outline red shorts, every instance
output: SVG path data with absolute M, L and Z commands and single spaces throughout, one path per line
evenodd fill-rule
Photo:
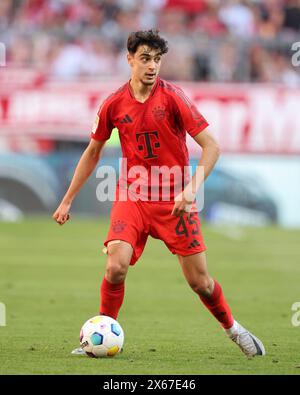
M 201 233 L 200 222 L 197 212 L 191 213 L 189 220 L 186 213 L 181 217 L 177 217 L 171 214 L 174 204 L 173 202 L 154 202 L 134 201 L 129 200 L 125 201 L 115 201 L 112 208 L 110 228 L 104 245 L 106 246 L 111 240 L 121 240 L 130 243 L 133 248 L 133 255 L 130 264 L 134 265 L 141 255 L 146 244 L 147 239 L 149 235 L 163 241 L 171 252 L 183 256 L 187 256 L 201 252 L 206 249 Z

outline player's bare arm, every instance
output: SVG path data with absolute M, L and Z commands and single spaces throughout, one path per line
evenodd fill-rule
M 70 218 L 69 214 L 72 202 L 81 188 L 84 184 L 95 168 L 100 158 L 103 147 L 104 147 L 105 141 L 99 141 L 92 139 L 87 147 L 83 153 L 78 163 L 73 176 L 72 180 L 68 189 L 59 206 L 53 215 L 53 218 L 58 224 L 63 225 Z
M 185 188 L 183 192 L 178 195 L 175 199 L 175 203 L 173 208 L 172 215 L 178 216 L 182 215 L 189 210 L 199 188 L 204 181 L 212 171 L 219 157 L 220 153 L 220 149 L 217 142 L 213 136 L 206 130 L 197 135 L 193 138 L 202 148 L 202 154 L 197 166 L 195 173 L 192 178 L 189 184 Z

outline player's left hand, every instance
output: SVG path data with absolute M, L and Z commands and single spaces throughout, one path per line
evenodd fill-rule
M 59 225 L 63 225 L 65 223 L 70 219 L 70 215 L 69 213 L 71 206 L 71 204 L 62 202 L 54 213 L 52 217 Z
M 189 196 L 189 200 L 187 197 L 185 191 L 184 191 L 175 197 L 174 201 L 175 201 L 171 215 L 177 216 L 178 217 L 183 215 L 186 213 L 190 213 L 192 206 L 193 201 L 194 199 L 190 197 Z

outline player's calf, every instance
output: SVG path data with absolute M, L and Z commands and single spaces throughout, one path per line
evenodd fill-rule
M 99 314 L 104 314 L 116 319 L 124 299 L 125 285 L 125 280 L 133 250 L 129 243 L 118 241 L 114 241 L 108 244 L 108 255 L 105 275 L 102 281 L 100 290 L 101 298 Z

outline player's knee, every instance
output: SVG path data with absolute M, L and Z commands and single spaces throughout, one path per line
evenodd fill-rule
M 116 283 L 124 281 L 126 276 L 129 264 L 128 260 L 126 258 L 122 257 L 114 256 L 113 255 L 108 257 L 108 261 L 106 269 L 106 276 L 109 282 Z
M 209 277 L 203 276 L 202 276 L 196 280 L 188 282 L 193 291 L 199 295 L 199 296 L 203 296 L 205 297 L 210 296 L 210 281 Z
M 127 271 L 124 266 L 118 265 L 108 265 L 106 269 L 106 277 L 110 283 L 118 283 L 124 281 L 126 276 Z

